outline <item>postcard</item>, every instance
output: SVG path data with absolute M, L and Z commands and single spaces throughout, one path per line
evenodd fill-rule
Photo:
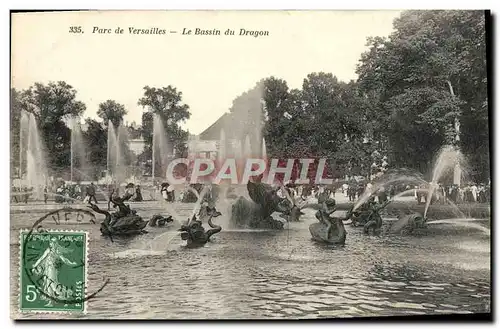
M 491 19 L 489 11 L 445 10 L 348 11 L 67 11 L 11 12 L 10 169 L 10 217 L 11 319 L 103 319 L 214 320 L 388 318 L 417 319 L 454 317 L 491 319 L 491 252 L 490 79 Z

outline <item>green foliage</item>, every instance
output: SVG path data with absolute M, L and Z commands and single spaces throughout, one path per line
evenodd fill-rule
M 113 100 L 108 100 L 99 104 L 97 115 L 102 119 L 105 126 L 107 126 L 110 120 L 115 128 L 119 126 L 123 122 L 123 118 L 127 113 L 126 109 L 125 109 L 124 105 L 120 104 Z
M 11 108 L 11 112 L 15 120 L 19 123 L 18 110 L 21 109 L 34 114 L 43 139 L 46 147 L 49 168 L 66 168 L 70 166 L 70 131 L 65 122 L 65 120 L 73 116 L 80 116 L 85 110 L 85 105 L 83 102 L 76 100 L 76 90 L 70 85 L 62 81 L 56 83 L 51 82 L 46 85 L 40 83 L 36 83 L 28 89 L 20 92 L 14 92 L 12 97 L 16 99 Z M 19 128 L 17 128 L 17 134 L 19 134 Z
M 485 32 L 483 11 L 406 11 L 394 23 L 395 31 L 387 38 L 378 37 L 368 38 L 369 50 L 362 54 L 357 70 L 359 78 L 357 82 L 343 83 L 330 73 L 311 73 L 304 80 L 301 90 L 289 90 L 286 81 L 272 77 L 264 80 L 263 98 L 267 120 L 264 132 L 265 138 L 270 141 L 268 151 L 271 156 L 283 158 L 292 157 L 326 157 L 334 160 L 337 172 L 367 175 L 374 160 L 373 154 L 389 154 L 389 164 L 398 167 L 408 167 L 429 175 L 434 155 L 443 144 L 455 143 L 455 119 L 460 119 L 460 146 L 472 168 L 473 179 L 480 181 L 489 177 L 489 154 Z
M 143 113 L 142 120 L 142 135 L 146 143 L 146 147 L 145 154 L 140 158 L 146 158 L 151 159 L 151 155 L 153 134 L 153 114 L 159 115 L 163 122 L 169 145 L 174 146 L 177 156 L 183 156 L 186 152 L 186 144 L 188 136 L 188 132 L 184 131 L 179 124 L 190 118 L 189 106 L 182 103 L 182 92 L 178 91 L 175 87 L 169 85 L 168 87 L 158 88 L 144 86 L 144 96 L 138 101 L 138 105 L 143 106 L 147 111 Z
M 20 92 L 13 88 L 12 87 L 10 95 L 10 116 L 11 138 L 10 144 L 11 148 L 10 160 L 11 168 L 10 166 L 11 176 L 17 176 L 19 172 L 19 168 L 20 132 L 20 120 L 21 116 L 22 106 L 20 98 Z
M 88 160 L 90 165 L 94 169 L 94 173 L 89 173 L 95 178 L 99 177 L 99 171 L 106 169 L 107 153 L 107 131 L 105 127 L 99 122 L 93 119 L 87 118 L 85 122 L 87 126 L 84 136 L 85 140 L 92 142 L 87 144 Z
M 388 38 L 372 38 L 368 40 L 369 50 L 362 55 L 357 71 L 361 90 L 372 98 L 378 110 L 372 112 L 377 121 L 384 122 L 382 126 L 374 127 L 379 134 L 388 140 L 390 154 L 394 163 L 401 166 L 407 166 L 428 174 L 432 165 L 432 157 L 443 143 L 453 143 L 455 139 L 454 121 L 457 117 L 461 121 L 460 140 L 460 147 L 472 166 L 473 179 L 484 181 L 489 175 L 489 160 L 487 155 L 489 150 L 487 102 L 485 30 L 483 11 L 406 11 L 394 22 L 395 32 Z
M 354 82 L 346 83 L 339 81 L 334 75 L 321 72 L 309 74 L 304 80 L 302 90 L 289 90 L 286 81 L 272 77 L 264 80 L 264 87 L 263 98 L 265 105 L 265 114 L 267 118 L 264 131 L 265 138 L 270 142 L 268 151 L 271 156 L 281 158 L 316 158 L 325 157 L 330 159 L 329 164 L 334 163 L 334 168 L 329 168 L 332 175 L 334 170 L 337 175 L 348 172 L 348 168 L 356 166 L 367 157 L 368 153 L 361 147 L 363 138 L 366 132 L 364 110 L 365 104 Z

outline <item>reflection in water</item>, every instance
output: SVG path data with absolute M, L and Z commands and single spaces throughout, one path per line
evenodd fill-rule
M 281 231 L 225 230 L 213 237 L 213 241 L 198 249 L 184 249 L 184 243 L 177 234 L 177 224 L 170 227 L 147 227 L 149 233 L 132 239 L 124 239 L 113 242 L 100 236 L 99 225 L 65 225 L 69 229 L 91 230 L 89 248 L 89 292 L 99 287 L 104 276 L 111 281 L 103 293 L 88 302 L 88 313 L 84 318 L 167 318 L 171 319 L 202 318 L 287 318 L 372 316 L 488 312 L 490 297 L 490 237 L 476 228 L 444 223 L 430 225 L 430 234 L 422 236 L 365 236 L 361 230 L 347 226 L 347 238 L 345 247 L 330 247 L 312 242 L 307 226 L 315 220 L 313 210 L 307 212 L 299 223 L 290 223 L 290 228 Z M 28 227 L 44 213 L 12 214 L 11 247 L 11 289 L 17 291 L 19 229 Z M 192 204 L 172 204 L 182 220 L 192 214 Z M 157 207 L 134 208 L 146 219 L 160 211 L 164 205 L 158 202 Z M 23 314 L 23 317 L 61 318 L 60 314 Z M 18 317 L 17 298 L 14 293 L 10 301 L 13 316 Z M 484 226 L 483 222 L 475 220 L 474 224 Z

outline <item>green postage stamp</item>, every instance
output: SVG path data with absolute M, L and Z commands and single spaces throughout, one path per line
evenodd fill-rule
M 20 231 L 20 268 L 19 307 L 21 312 L 73 312 L 86 313 L 86 308 L 85 296 L 87 281 L 87 259 L 88 233 L 81 231 L 60 231 L 53 231 L 36 232 Z

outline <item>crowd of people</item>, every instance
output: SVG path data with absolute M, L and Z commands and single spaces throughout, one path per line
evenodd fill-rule
M 456 204 L 467 203 L 489 203 L 491 195 L 490 184 L 481 184 L 469 183 L 469 184 L 460 186 L 456 184 L 451 184 L 447 185 L 439 184 L 436 188 L 435 198 L 430 202 L 438 202 L 444 204 L 449 200 Z M 415 195 L 418 203 L 427 203 L 427 188 L 424 186 L 418 186 Z
M 11 202 L 19 203 L 21 202 L 28 203 L 29 198 L 32 193 L 33 193 L 34 189 L 33 187 L 27 188 L 29 187 L 20 187 L 12 186 L 11 191 Z
M 285 184 L 285 188 L 289 196 L 295 198 L 300 197 L 305 200 L 311 197 L 317 199 L 319 204 L 329 199 L 335 199 L 336 193 L 341 193 L 350 202 L 355 202 L 366 192 L 374 189 L 374 183 L 369 181 L 357 182 L 353 180 L 347 182 L 328 185 L 307 185 Z M 459 186 L 455 184 L 444 185 L 440 184 L 436 186 L 431 203 L 446 204 L 448 199 L 456 204 L 465 203 L 490 203 L 490 184 L 470 184 Z M 61 182 L 56 186 L 44 186 L 43 191 L 43 199 L 46 204 L 50 194 L 54 195 L 55 203 L 72 203 L 78 201 L 99 203 L 95 195 L 99 189 L 105 190 L 106 186 L 97 187 L 93 182 L 85 186 L 63 182 Z M 404 196 L 413 195 L 419 204 L 427 204 L 428 192 L 428 184 L 416 186 L 402 184 L 393 184 L 377 189 L 373 195 L 380 204 L 388 200 L 392 199 L 401 192 Z M 157 199 L 154 191 L 159 192 L 160 197 L 168 202 L 196 202 L 197 196 L 193 189 L 200 193 L 203 188 L 203 184 L 195 184 L 179 189 L 166 182 L 156 184 L 151 199 Z M 35 193 L 33 187 L 27 188 L 12 187 L 11 202 L 19 203 L 21 202 L 28 203 L 29 198 Z M 139 202 L 144 200 L 140 186 L 129 183 L 125 188 L 125 193 L 134 196 L 129 200 Z M 107 194 L 108 208 L 110 208 L 112 198 L 119 197 L 120 186 L 115 182 L 107 186 Z M 210 196 L 216 192 L 210 185 L 206 195 Z M 277 193 L 283 198 L 287 197 L 280 188 Z M 230 188 L 226 193 L 231 194 L 234 188 Z
M 293 184 L 286 185 L 287 190 L 290 195 L 295 197 L 300 196 L 305 199 L 311 196 L 315 198 L 321 203 L 330 198 L 335 198 L 335 194 L 340 192 L 350 202 L 355 202 L 364 194 L 368 191 L 372 191 L 375 187 L 373 182 L 365 181 L 361 182 L 351 181 L 340 185 L 340 187 L 320 185 L 313 186 L 309 185 L 303 185 L 297 186 Z M 453 184 L 448 185 L 440 184 L 436 186 L 431 202 L 434 203 L 446 204 L 448 200 L 456 204 L 467 203 L 489 203 L 491 195 L 490 184 L 480 184 L 469 183 L 469 184 L 460 186 Z M 390 184 L 382 187 L 376 187 L 376 191 L 373 191 L 372 197 L 382 204 L 388 200 L 392 199 L 399 194 L 403 196 L 414 196 L 418 204 L 423 204 L 427 203 L 429 188 L 428 184 L 425 185 L 413 186 L 405 184 Z

